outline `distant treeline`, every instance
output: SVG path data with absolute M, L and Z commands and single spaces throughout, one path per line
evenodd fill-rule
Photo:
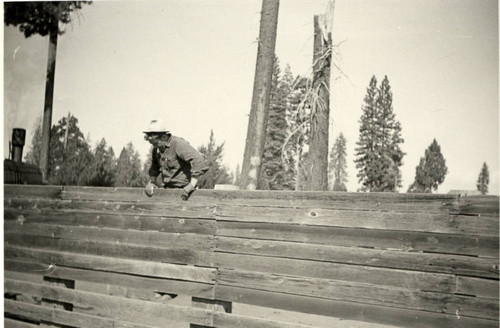
M 281 71 L 279 59 L 275 58 L 265 146 L 258 189 L 273 190 L 304 190 L 310 174 L 308 158 L 310 123 L 312 93 L 310 79 L 293 75 L 289 64 Z M 61 119 L 51 129 L 50 160 L 48 178 L 49 183 L 59 185 L 69 185 L 141 187 L 147 183 L 151 157 L 143 164 L 138 153 L 131 142 L 122 148 L 117 159 L 112 147 L 108 146 L 103 137 L 93 149 L 78 127 L 78 119 L 70 115 Z M 354 162 L 360 187 L 358 191 L 397 192 L 402 186 L 401 169 L 405 154 L 400 147 L 404 143 L 402 128 L 393 110 L 391 87 L 387 75 L 378 86 L 377 78 L 372 76 L 362 104 L 362 114 L 359 120 L 359 138 L 356 144 Z M 417 165 L 414 181 L 406 192 L 432 192 L 443 182 L 448 170 L 439 143 L 434 139 Z M 208 162 L 209 170 L 199 181 L 199 188 L 212 188 L 217 184 L 239 184 L 240 166 L 233 172 L 223 164 L 224 143 L 217 145 L 212 130 L 208 143 L 197 148 Z M 346 185 L 348 181 L 346 139 L 340 131 L 330 152 L 328 172 L 330 190 L 347 191 Z M 38 122 L 26 159 L 28 163 L 39 165 L 41 145 L 41 122 Z M 484 163 L 476 183 L 478 189 L 483 194 L 488 193 L 489 176 L 488 165 Z

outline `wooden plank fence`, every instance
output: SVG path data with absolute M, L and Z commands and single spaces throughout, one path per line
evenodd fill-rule
M 404 327 L 499 327 L 499 199 L 495 196 L 460 197 L 455 195 L 364 193 L 246 191 L 198 190 L 187 203 L 180 200 L 181 190 L 160 190 L 151 198 L 146 197 L 141 189 L 5 185 L 4 190 L 4 322 L 6 327 L 220 327 L 305 327 L 301 324 L 232 313 L 232 302 L 357 321 Z M 181 305 L 172 302 L 178 294 L 192 297 L 192 303 Z

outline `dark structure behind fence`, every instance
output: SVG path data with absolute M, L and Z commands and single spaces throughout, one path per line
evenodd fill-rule
M 235 302 L 354 320 L 406 327 L 499 327 L 499 199 L 495 196 L 460 197 L 455 195 L 369 193 L 234 191 L 197 191 L 188 202 L 180 201 L 181 190 L 161 190 L 152 199 L 144 196 L 141 189 L 5 185 L 4 190 L 4 259 L 5 323 L 7 327 L 34 327 L 40 324 L 77 327 L 167 327 L 167 323 L 184 322 L 194 327 L 304 327 L 298 324 L 256 318 L 231 313 L 231 303 Z M 170 305 L 168 299 L 177 295 L 192 296 L 192 306 Z

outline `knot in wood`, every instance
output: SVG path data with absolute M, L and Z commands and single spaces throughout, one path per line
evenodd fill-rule
M 19 215 L 17 218 L 17 222 L 18 221 L 20 225 L 24 225 L 23 224 L 26 220 L 23 215 Z
M 309 216 L 314 217 L 318 216 L 316 215 L 318 214 L 314 211 L 310 211 L 309 214 Z

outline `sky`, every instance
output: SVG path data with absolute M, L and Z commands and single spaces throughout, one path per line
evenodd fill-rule
M 144 141 L 142 133 L 152 119 L 164 119 L 174 135 L 183 137 L 196 147 L 208 143 L 211 129 L 218 144 L 224 142 L 224 163 L 233 171 L 242 163 L 253 87 L 262 0 L 173 0 L 147 1 L 96 1 L 80 10 L 58 41 L 52 124 L 71 113 L 79 120 L 79 127 L 94 147 L 103 137 L 117 155 L 130 141 L 145 160 L 150 146 Z M 387 75 L 392 89 L 394 114 L 402 127 L 403 144 L 402 193 L 414 181 L 415 168 L 434 138 L 440 146 L 449 172 L 437 192 L 446 194 L 450 189 L 474 190 L 483 162 L 487 163 L 490 173 L 490 194 L 499 194 L 499 66 L 498 1 L 491 0 L 336 0 L 332 25 L 333 43 L 338 54 L 335 59 L 342 71 L 332 69 L 330 112 L 330 145 L 341 131 L 347 139 L 348 191 L 356 191 L 360 187 L 354 163 L 354 150 L 359 137 L 359 121 L 366 89 L 373 74 L 379 82 Z M 33 36 L 27 39 L 16 27 L 4 26 L 4 92 L 3 139 L 4 157 L 8 158 L 8 142 L 14 127 L 27 129 L 25 155 L 28 150 L 36 124 L 43 111 L 48 45 L 48 37 Z M 313 39 L 313 16 L 325 13 L 328 0 L 281 0 L 279 10 L 276 51 L 282 70 L 288 63 L 293 74 L 307 76 L 311 74 Z

